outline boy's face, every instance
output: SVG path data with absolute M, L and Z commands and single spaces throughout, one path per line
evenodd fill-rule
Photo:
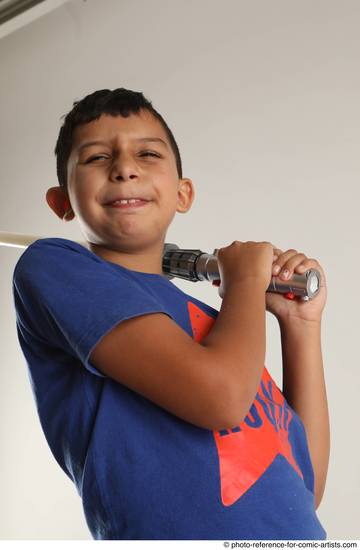
M 126 118 L 119 116 L 102 115 L 99 119 L 78 127 L 74 131 L 73 146 L 68 162 L 68 196 L 83 233 L 89 243 L 102 247 L 116 251 L 128 252 L 144 250 L 163 242 L 168 227 L 177 212 L 186 212 L 190 207 L 193 200 L 192 182 L 188 179 L 179 179 L 176 166 L 176 161 L 165 131 L 160 122 L 147 111 L 141 111 Z M 133 208 L 118 208 L 107 205 L 111 200 L 139 197 L 148 200 L 143 206 Z

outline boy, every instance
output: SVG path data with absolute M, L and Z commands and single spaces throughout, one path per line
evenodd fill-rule
M 52 453 L 65 473 L 73 480 L 82 499 L 87 524 L 94 539 L 323 539 L 326 535 L 315 513 L 324 489 L 329 449 L 327 408 L 320 347 L 320 320 L 325 301 L 325 278 L 319 263 L 292 249 L 284 253 L 267 242 L 236 242 L 218 251 L 221 282 L 219 293 L 223 299 L 220 312 L 183 292 L 162 274 L 162 254 L 167 230 L 176 212 L 187 213 L 194 199 L 193 181 L 183 177 L 178 147 L 168 125 L 141 93 L 123 89 L 98 91 L 77 102 L 66 117 L 56 144 L 58 186 L 49 189 L 46 198 L 51 209 L 66 222 L 76 217 L 86 241 L 86 247 L 62 238 L 39 239 L 26 249 L 14 270 L 14 296 L 19 340 L 29 368 L 40 421 Z M 292 272 L 315 267 L 322 273 L 322 290 L 312 302 L 303 303 L 265 292 L 272 278 L 273 261 Z M 279 319 L 283 346 L 285 399 L 264 366 L 266 309 Z

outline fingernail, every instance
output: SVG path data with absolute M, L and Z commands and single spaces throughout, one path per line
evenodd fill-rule
M 284 270 L 281 275 L 283 278 L 288 278 L 289 274 L 289 271 L 288 270 Z
M 273 268 L 273 273 L 277 274 L 277 272 L 278 274 L 280 270 L 280 266 L 279 265 L 275 265 Z

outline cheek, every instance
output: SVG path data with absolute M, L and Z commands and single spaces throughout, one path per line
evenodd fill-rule
M 163 193 L 162 197 L 160 194 L 160 203 L 162 207 L 166 213 L 166 217 L 168 218 L 173 216 L 176 210 L 177 206 L 178 198 L 176 189 L 167 190 L 166 197 Z
M 166 214 L 165 215 L 166 219 L 166 223 L 169 224 L 173 219 L 176 213 L 176 211 L 178 204 L 178 200 L 177 195 L 178 194 L 174 193 L 172 195 L 168 197 L 167 203 L 165 209 Z
M 72 182 L 71 190 L 74 198 L 80 209 L 81 208 L 92 207 L 98 202 L 99 204 L 99 190 L 101 186 L 95 177 L 90 178 L 80 170 L 76 171 L 78 172 L 74 171 L 75 178 Z

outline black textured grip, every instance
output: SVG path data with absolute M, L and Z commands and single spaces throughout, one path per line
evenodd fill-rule
M 183 249 L 172 249 L 164 251 L 162 267 L 164 273 L 168 273 L 174 276 L 195 282 L 199 280 L 196 270 L 196 260 L 203 253 L 201 250 L 191 249 L 181 250 Z

